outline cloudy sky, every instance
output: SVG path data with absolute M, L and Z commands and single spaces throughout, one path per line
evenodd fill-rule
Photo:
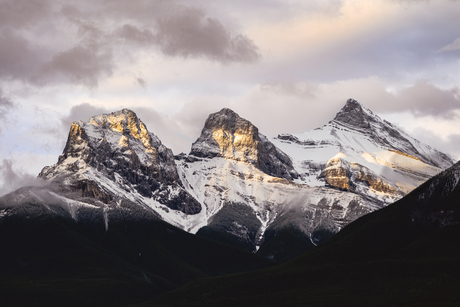
M 198 136 L 208 114 L 229 107 L 253 123 L 268 137 L 281 133 L 297 133 L 316 128 L 331 120 L 348 98 L 354 98 L 382 117 L 402 128 L 416 138 L 437 148 L 458 161 L 460 154 L 460 1 L 450 0 L 267 0 L 263 1 L 149 0 L 64 1 L 56 0 L 0 0 L 0 195 L 32 182 L 43 166 L 54 164 L 63 150 L 71 122 L 80 120 L 87 121 L 91 116 L 126 108 L 134 110 L 151 131 L 176 153 L 188 152 L 192 143 Z

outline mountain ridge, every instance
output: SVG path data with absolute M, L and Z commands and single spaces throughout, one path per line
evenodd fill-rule
M 398 140 L 391 129 L 382 129 L 389 125 L 359 103 L 350 99 L 334 119 L 323 127 L 296 136 L 287 135 L 269 140 L 250 122 L 227 108 L 209 115 L 199 138 L 193 143 L 190 154 L 173 155 L 172 151 L 164 146 L 156 135 L 150 132 L 136 114 L 128 109 L 92 117 L 87 123 L 81 121 L 72 123 L 65 149 L 55 165 L 43 168 L 39 176 L 52 184 L 39 190 L 23 190 L 22 200 L 30 199 L 43 205 L 45 210 L 68 212 L 76 220 L 93 210 L 104 217 L 106 228 L 110 228 L 110 215 L 120 209 L 120 203 L 127 201 L 171 224 L 192 233 L 220 240 L 279 261 L 285 261 L 319 244 L 357 218 L 395 201 L 442 169 L 422 161 L 421 151 L 430 154 L 423 158 L 427 161 L 438 152 L 407 138 Z M 410 147 L 406 142 L 420 149 L 415 156 L 398 150 Z M 299 244 L 291 244 L 292 252 L 284 246 L 291 236 Z M 375 141 L 388 138 L 397 142 L 390 148 L 385 142 Z M 449 160 L 441 156 L 438 162 L 449 165 Z M 53 200 L 52 208 L 39 198 Z M 303 246 L 300 250 L 294 246 Z
M 346 226 L 343 230 L 316 248 L 289 262 L 272 268 L 220 278 L 215 278 L 187 285 L 142 305 L 166 306 L 171 304 L 179 306 L 197 306 L 204 305 L 232 306 L 236 305 L 249 306 L 253 305 L 276 306 L 282 305 L 303 306 L 309 305 L 322 306 L 457 306 L 460 300 L 460 296 L 458 292 L 460 267 L 458 263 L 460 249 L 457 243 L 460 232 L 460 161 L 450 168 L 433 177 L 397 202 L 360 218 Z
M 291 181 L 299 176 L 293 168 L 291 159 L 272 144 L 267 137 L 260 133 L 257 127 L 247 120 L 242 118 L 229 108 L 224 108 L 218 112 L 209 115 L 200 136 L 192 145 L 190 155 L 198 157 L 208 157 L 206 158 L 221 157 L 249 163 L 254 165 L 266 174 L 276 177 L 284 178 Z

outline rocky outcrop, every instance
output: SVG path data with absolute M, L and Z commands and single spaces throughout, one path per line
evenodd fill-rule
M 360 165 L 356 163 L 352 163 L 352 169 L 354 170 L 352 178 L 356 181 L 362 182 L 366 184 L 370 189 L 374 191 L 392 195 L 399 195 L 403 196 L 404 193 L 395 187 L 394 187 L 387 181 L 365 167 Z
M 333 158 L 328 161 L 326 168 L 321 171 L 319 178 L 323 179 L 328 186 L 347 191 L 358 193 L 363 193 L 363 188 L 369 189 L 370 191 L 383 193 L 387 195 L 392 195 L 396 197 L 404 195 L 404 192 L 395 187 L 385 179 L 364 166 L 354 162 L 349 162 L 341 158 Z
M 333 123 L 367 134 L 370 139 L 375 143 L 387 148 L 413 157 L 427 164 L 444 169 L 453 165 L 453 160 L 446 155 L 427 145 L 422 144 L 405 133 L 387 121 L 382 119 L 370 110 L 366 108 L 360 103 L 353 99 L 348 99 L 345 105 L 335 116 Z
M 332 158 L 327 164 L 325 169 L 321 173 L 319 178 L 324 178 L 327 185 L 343 190 L 347 190 L 348 191 L 352 190 L 351 187 L 352 184 L 351 181 L 352 174 L 350 164 L 348 161 L 343 160 L 339 158 Z
M 259 132 L 257 127 L 228 108 L 225 108 L 220 111 L 210 115 L 206 121 L 200 136 L 193 144 L 190 154 L 197 157 L 205 157 L 209 158 L 218 157 L 222 157 L 252 164 L 265 173 L 273 176 L 292 180 L 298 177 L 298 173 L 294 170 L 290 157 L 284 153 L 275 146 L 263 135 Z
M 80 122 L 72 123 L 66 145 L 62 154 L 55 165 L 43 169 L 38 177 L 48 180 L 65 180 L 65 184 L 80 192 L 82 196 L 89 196 L 108 202 L 118 198 L 116 189 L 111 191 L 110 187 L 117 186 L 128 192 L 132 189 L 142 196 L 159 202 L 174 210 L 179 210 L 188 214 L 195 214 L 201 211 L 201 205 L 182 188 L 182 184 L 179 179 L 172 151 L 164 146 L 154 133 L 149 133 L 146 127 L 133 111 L 126 109 L 112 113 L 92 117 L 88 123 Z
M 73 122 L 65 148 L 55 165 L 44 168 L 39 176 L 51 184 L 41 189 L 31 189 L 26 193 L 11 195 L 14 201 L 21 200 L 26 206 L 32 200 L 44 205 L 37 212 L 52 212 L 65 215 L 77 221 L 90 220 L 96 215 L 103 218 L 107 230 L 115 211 L 119 217 L 153 215 L 187 231 L 251 250 L 283 262 L 322 242 L 355 219 L 395 201 L 452 162 L 444 155 L 412 138 L 379 117 L 351 98 L 331 122 L 322 127 L 296 135 L 282 134 L 270 141 L 250 122 L 227 108 L 209 116 L 200 136 L 192 146 L 191 153 L 174 156 L 131 110 L 125 110 L 93 117 L 87 122 Z M 447 226 L 451 220 L 437 218 L 450 208 L 443 208 L 443 212 L 427 213 L 419 211 L 413 213 L 414 220 L 436 219 Z M 456 172 L 456 182 L 445 181 L 444 187 L 457 186 L 459 176 Z M 0 216 L 8 214 L 14 208 L 5 206 L 0 211 Z M 429 192 L 445 194 L 430 188 L 421 198 L 430 198 Z
M 374 121 L 372 116 L 373 114 L 365 111 L 363 107 L 360 103 L 353 99 L 348 99 L 345 105 L 335 116 L 334 121 L 342 122 L 357 128 L 366 128 L 364 129 L 371 128 L 370 123 Z

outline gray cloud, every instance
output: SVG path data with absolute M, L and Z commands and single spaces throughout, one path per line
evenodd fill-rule
M 111 75 L 114 68 L 114 64 L 112 60 L 112 53 L 110 48 L 104 49 L 97 46 L 77 46 L 65 51 L 56 53 L 51 60 L 43 65 L 36 76 L 33 77 L 33 80 L 38 83 L 43 83 L 45 80 L 49 82 L 59 83 L 66 79 L 71 83 L 82 84 L 89 87 L 96 87 L 100 78 L 104 76 L 107 77 Z
M 460 50 L 460 37 L 456 39 L 451 43 L 441 48 L 438 52 L 444 52 L 455 51 Z
M 260 85 L 262 91 L 271 92 L 280 96 L 295 96 L 301 98 L 314 98 L 316 94 L 315 92 L 318 90 L 318 86 L 310 83 L 303 82 L 285 81 L 282 80 L 278 81 L 271 81 Z
M 45 0 L 2 0 L 0 3 L 0 26 L 6 25 L 15 28 L 22 27 L 37 23 L 39 21 L 45 17 L 50 13 L 49 6 L 49 1 Z
M 156 40 L 165 54 L 174 56 L 191 57 L 203 57 L 222 62 L 253 62 L 259 60 L 261 56 L 257 47 L 249 38 L 241 34 L 232 35 L 217 18 L 206 17 L 204 11 L 196 8 L 182 8 L 170 16 L 158 18 Z
M 0 89 L 0 117 L 4 117 L 5 113 L 4 113 L 5 111 L 14 107 L 14 104 L 10 97 L 5 96 L 1 88 Z
M 115 31 L 115 35 L 126 42 L 131 43 L 135 43 L 139 45 L 149 45 L 154 44 L 156 40 L 154 32 L 150 29 L 141 29 L 134 25 L 126 24 L 121 27 Z
M 21 170 L 14 170 L 12 160 L 4 159 L 0 165 L 0 182 L 3 182 L 0 186 L 0 196 L 2 196 L 21 187 L 26 186 L 42 186 L 45 184 L 43 180 L 37 178 L 28 173 Z
M 8 97 L 4 95 L 4 94 L 1 88 L 0 89 L 0 119 L 1 123 L 0 128 L 0 133 L 1 135 L 5 123 L 9 121 L 7 116 L 10 110 L 14 108 L 15 106 L 14 102 Z
M 61 121 L 64 129 L 69 129 L 73 121 L 80 121 L 88 122 L 91 117 L 97 115 L 106 114 L 112 112 L 104 107 L 96 106 L 92 105 L 88 103 L 81 103 L 83 104 L 76 105 L 71 108 L 68 115 L 62 118 Z
M 136 83 L 143 88 L 145 88 L 147 84 L 144 78 L 140 77 L 136 77 Z
M 205 11 L 201 9 L 181 6 L 175 2 L 152 1 L 148 3 L 127 1 L 80 2 L 71 4 L 50 1 L 22 0 L 14 1 L 0 0 L 0 59 L 0 77 L 14 79 L 39 85 L 68 83 L 96 87 L 101 79 L 111 76 L 126 56 L 134 59 L 136 54 L 146 48 L 149 52 L 160 52 L 170 57 L 199 58 L 225 63 L 238 62 L 253 62 L 260 59 L 260 54 L 254 43 L 246 35 L 230 32 L 219 19 L 208 17 Z
M 48 83 L 70 83 L 81 84 L 91 87 L 97 86 L 98 77 L 110 75 L 112 68 L 111 48 L 100 43 L 101 33 L 96 33 L 97 27 L 91 27 L 89 22 L 80 21 L 77 30 L 73 32 L 73 27 L 66 24 L 58 13 L 59 7 L 59 2 L 51 3 L 47 1 L 3 1 L 0 5 L 2 9 L 1 20 L 5 11 L 8 17 L 0 22 L 0 64 L 2 68 L 0 76 L 40 85 Z M 43 43 L 50 40 L 51 44 Z
M 237 62 L 254 62 L 260 59 L 261 55 L 256 45 L 247 36 L 240 34 L 232 34 L 218 19 L 207 17 L 205 11 L 197 8 L 183 7 L 173 9 L 173 13 L 158 17 L 155 26 L 151 28 L 140 28 L 131 24 L 126 24 L 116 31 L 117 35 L 126 42 L 135 43 L 139 45 L 155 45 L 159 46 L 163 53 L 170 56 L 176 56 L 186 58 L 205 58 L 224 63 Z
M 443 90 L 438 88 L 424 80 L 422 80 L 417 82 L 414 86 L 404 89 L 398 94 L 396 103 L 402 107 L 408 108 L 417 116 L 425 116 L 430 115 L 435 116 L 439 116 L 447 118 L 451 118 L 455 116 L 452 111 L 460 109 L 460 92 L 459 88 L 455 88 L 447 90 Z
M 34 51 L 28 40 L 21 36 L 21 34 L 16 31 L 8 29 L 0 29 L 0 52 L 0 65 L 2 68 L 0 71 L 0 77 L 16 79 L 26 79 L 29 75 L 29 74 L 37 69 L 38 64 L 44 60 L 41 51 L 37 50 Z

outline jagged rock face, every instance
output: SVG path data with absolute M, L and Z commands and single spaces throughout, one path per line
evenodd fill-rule
M 420 142 L 412 138 L 387 121 L 383 120 L 368 109 L 364 107 L 354 99 L 349 99 L 341 110 L 335 117 L 333 121 L 336 124 L 343 125 L 351 129 L 360 131 L 368 135 L 376 143 L 399 152 L 406 155 L 414 157 L 427 164 L 444 169 L 451 166 L 454 162 L 448 156 L 427 145 L 421 146 Z
M 350 169 L 350 163 L 339 158 L 334 158 L 329 160 L 327 165 L 325 169 L 321 172 L 320 177 L 325 179 L 325 182 L 330 186 L 338 188 L 344 190 L 351 190 L 350 185 L 351 174 Z
M 167 182 L 179 182 L 172 151 L 164 146 L 156 136 L 148 132 L 143 122 L 139 120 L 134 112 L 126 109 L 111 114 L 92 117 L 88 123 L 78 122 L 72 123 L 67 142 L 63 153 L 59 158 L 58 163 L 53 167 L 44 168 L 39 177 L 46 179 L 53 177 L 55 171 L 60 170 L 59 165 L 70 158 L 77 158 L 77 163 L 69 163 L 68 169 L 76 170 L 83 168 L 87 165 L 106 172 L 111 176 L 115 171 L 124 172 L 124 176 L 132 183 L 141 184 L 148 177 Z M 137 170 L 142 172 L 136 175 Z
M 453 161 L 444 154 L 416 140 L 378 116 L 355 100 L 349 99 L 332 121 L 322 127 L 296 135 L 283 134 L 274 139 L 273 143 L 293 158 L 293 165 L 300 176 L 295 181 L 299 183 L 304 183 L 314 186 L 327 186 L 356 193 L 388 203 L 395 201 L 408 193 L 433 175 L 452 165 Z
M 269 172 L 261 170 L 256 162 L 259 153 L 257 142 L 261 143 L 261 137 L 257 138 L 257 129 L 229 109 L 210 115 L 200 137 L 192 146 L 191 155 L 178 157 L 180 176 L 187 190 L 204 204 L 209 223 L 197 233 L 214 238 L 223 238 L 227 241 L 240 242 L 240 246 L 259 249 L 263 255 L 276 257 L 270 246 L 277 246 L 281 254 L 286 233 L 291 233 L 297 238 L 304 236 L 311 242 L 310 247 L 323 241 L 349 223 L 361 216 L 389 204 L 405 195 L 431 176 L 442 170 L 438 165 L 450 165 L 452 161 L 426 145 L 422 144 L 390 124 L 385 122 L 354 100 L 349 100 L 345 106 L 330 123 L 323 127 L 298 135 L 284 134 L 273 140 L 273 144 L 292 158 L 292 165 L 299 175 L 291 181 L 266 176 Z M 248 210 L 233 210 L 230 214 L 226 204 L 230 202 L 246 205 Z M 256 217 L 260 222 L 244 223 Z M 259 231 L 254 242 L 254 231 L 258 226 Z M 213 220 L 214 216 L 233 217 Z M 435 161 L 430 165 L 423 161 Z M 256 172 L 251 166 L 264 173 Z
M 374 191 L 392 195 L 398 195 L 403 196 L 404 192 L 399 190 L 397 187 L 393 187 L 391 184 L 368 169 L 358 164 L 353 164 L 353 168 L 357 171 L 353 174 L 355 179 L 360 182 L 363 182 L 370 187 L 370 189 Z
M 394 186 L 383 178 L 379 176 L 369 169 L 357 163 L 351 162 L 352 163 L 340 158 L 334 158 L 329 160 L 325 169 L 323 169 L 319 177 L 324 179 L 327 185 L 333 187 L 344 190 L 360 193 L 359 185 L 363 185 L 369 188 L 371 191 L 383 193 L 387 195 L 393 195 L 396 197 L 400 197 L 406 194 Z
M 134 112 L 125 109 L 121 111 L 93 117 L 86 123 L 80 121 L 72 123 L 66 145 L 63 153 L 59 158 L 57 164 L 43 169 L 38 177 L 48 180 L 64 180 L 61 178 L 71 178 L 72 180 L 66 179 L 64 185 L 80 192 L 83 197 L 94 197 L 107 203 L 117 198 L 116 190 L 111 192 L 100 183 L 101 180 L 118 185 L 128 193 L 130 187 L 143 197 L 156 200 L 172 209 L 181 211 L 188 214 L 198 213 L 201 209 L 201 205 L 183 190 L 178 175 L 172 151 L 164 146 L 156 135 L 148 132 L 147 128 Z M 177 192 L 171 193 L 172 189 Z
M 326 239 L 345 225 L 361 215 L 382 207 L 384 203 L 370 199 L 349 191 L 333 189 L 326 187 L 310 187 L 304 184 L 297 184 L 288 180 L 268 175 L 256 168 L 253 164 L 217 157 L 192 161 L 182 158 L 178 163 L 178 169 L 185 188 L 198 199 L 204 203 L 203 210 L 207 217 L 207 223 L 196 233 L 237 245 L 255 252 L 260 246 L 263 255 L 276 257 L 267 246 L 281 244 L 276 234 L 287 228 L 292 229 L 303 242 L 310 242 L 310 248 Z
M 341 111 L 337 113 L 334 119 L 336 121 L 340 121 L 355 127 L 364 128 L 370 128 L 370 121 L 374 120 L 364 112 L 363 108 L 360 103 L 353 99 L 349 99 L 346 104 L 341 110 Z
M 55 206 L 48 210 L 58 213 L 64 211 L 74 219 L 90 216 L 94 209 L 103 215 L 108 228 L 111 211 L 118 212 L 124 203 L 141 208 L 133 210 L 133 214 L 151 213 L 172 224 L 193 233 L 197 233 L 238 245 L 255 252 L 259 249 L 263 255 L 276 257 L 289 249 L 285 244 L 291 242 L 291 234 L 308 249 L 320 243 L 357 218 L 395 201 L 453 162 L 448 157 L 410 137 L 402 131 L 383 120 L 354 100 L 349 100 L 333 120 L 323 127 L 297 135 L 283 134 L 271 142 L 252 124 L 227 108 L 210 115 L 206 122 L 201 135 L 193 145 L 190 155 L 181 154 L 175 157 L 145 126 L 132 111 L 124 110 L 106 115 L 94 116 L 88 123 L 76 122 L 72 124 L 65 150 L 55 165 L 43 169 L 39 176 L 52 184 L 53 190 L 33 191 L 25 198 L 18 193 L 17 199 L 50 199 Z M 437 215 L 416 211 L 413 219 L 436 219 Z M 419 197 L 428 199 L 432 194 L 444 194 L 434 187 Z M 442 181 L 446 187 L 457 186 L 459 175 L 455 173 L 456 182 Z M 8 214 L 10 207 L 5 207 L 0 214 Z M 273 251 L 272 246 L 277 246 L 278 252 Z M 441 223 L 451 223 L 444 219 Z
M 298 177 L 297 172 L 293 169 L 291 158 L 277 148 L 263 135 L 259 133 L 258 128 L 248 121 L 242 118 L 230 109 L 225 108 L 218 112 L 210 115 L 206 121 L 203 129 L 201 135 L 193 145 L 190 154 L 199 157 L 205 157 L 209 158 L 218 157 L 222 157 L 252 164 L 267 174 L 274 176 L 291 180 Z

